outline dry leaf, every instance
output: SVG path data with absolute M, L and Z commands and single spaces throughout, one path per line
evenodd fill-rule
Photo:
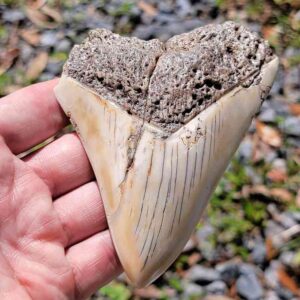
M 256 121 L 256 126 L 257 132 L 261 140 L 267 144 L 273 147 L 280 147 L 282 144 L 282 139 L 280 134 L 278 130 L 263 123 L 259 121 Z
M 46 6 L 44 6 L 39 10 L 28 7 L 26 7 L 25 11 L 27 16 L 33 24 L 34 24 L 39 27 L 52 29 L 57 27 L 58 25 L 62 20 L 62 18 L 59 12 L 53 9 Z
M 267 174 L 267 178 L 274 182 L 278 183 L 283 182 L 286 180 L 287 180 L 287 174 L 285 170 L 281 169 L 271 169 Z
M 38 78 L 38 77 L 42 72 L 45 68 L 47 64 L 48 58 L 48 54 L 45 52 L 40 52 L 38 55 L 29 62 L 28 67 L 26 74 L 27 79 L 32 80 L 34 80 Z
M 201 254 L 196 252 L 194 254 L 193 252 L 190 256 L 189 254 L 188 261 L 189 266 L 193 266 L 193 265 L 197 264 L 197 263 L 201 258 Z
M 277 273 L 279 281 L 281 284 L 283 286 L 288 289 L 294 294 L 300 296 L 300 289 L 295 280 L 287 274 L 287 272 L 283 269 L 285 268 L 279 268 Z
M 278 248 L 277 250 L 274 246 L 271 238 L 267 238 L 265 243 L 266 253 L 267 258 L 269 261 L 273 259 L 278 253 Z
M 20 35 L 27 43 L 31 45 L 36 46 L 40 43 L 40 36 L 38 30 L 34 29 L 24 29 L 20 31 Z
M 282 202 L 291 202 L 293 199 L 293 194 L 291 193 L 287 190 L 283 188 L 272 188 L 270 191 L 271 196 L 277 200 L 278 200 Z
M 49 17 L 53 19 L 56 23 L 61 23 L 63 20 L 62 16 L 58 10 L 51 8 L 50 7 L 45 5 L 41 9 L 41 11 Z
M 296 103 L 292 103 L 294 104 L 290 104 L 289 107 L 291 113 L 296 116 L 300 116 L 300 104 Z
M 0 53 L 0 75 L 1 75 L 7 71 L 12 65 L 17 57 L 18 57 L 19 53 L 20 52 L 18 48 L 14 48 L 3 52 L 4 53 Z
M 139 1 L 138 3 L 138 7 L 143 11 L 150 16 L 154 16 L 157 15 L 157 10 L 154 6 L 150 4 L 145 2 L 146 1 Z

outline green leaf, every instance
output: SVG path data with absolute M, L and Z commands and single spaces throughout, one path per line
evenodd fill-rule
M 127 300 L 130 298 L 131 294 L 130 290 L 124 285 L 120 283 L 116 283 L 114 282 L 100 289 L 100 293 L 104 296 L 105 296 L 112 300 Z

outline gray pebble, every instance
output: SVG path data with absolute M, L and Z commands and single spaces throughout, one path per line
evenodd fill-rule
M 189 270 L 187 274 L 187 278 L 193 281 L 205 284 L 205 283 L 209 283 L 220 279 L 220 275 L 215 269 L 204 267 L 199 265 L 195 265 Z
M 264 243 L 262 242 L 258 242 L 254 247 L 252 253 L 251 251 L 251 256 L 254 263 L 260 265 L 264 264 L 266 260 L 266 248 Z
M 280 126 L 281 129 L 285 134 L 295 136 L 300 137 L 300 117 L 288 116 Z
M 67 39 L 62 39 L 64 40 L 59 41 L 58 45 L 56 47 L 56 51 L 61 52 L 69 52 L 69 49 L 70 51 L 72 45 L 71 41 Z
M 248 300 L 257 300 L 262 299 L 263 295 L 263 290 L 261 284 L 258 279 L 256 275 L 253 267 L 249 265 L 242 265 L 240 268 L 240 274 L 241 274 L 238 278 L 236 284 L 237 286 L 237 290 L 238 294 Z
M 16 9 L 14 10 L 4 10 L 4 12 L 1 19 L 6 22 L 13 23 L 21 21 L 25 19 L 25 15 L 24 14 L 21 10 Z
M 55 31 L 45 31 L 41 36 L 41 46 L 48 47 L 52 47 L 56 45 L 58 43 L 57 34 Z
M 274 123 L 276 120 L 276 115 L 275 111 L 271 109 L 268 109 L 264 111 L 257 117 L 263 122 Z
M 206 289 L 207 293 L 212 294 L 226 294 L 227 290 L 227 286 L 225 282 L 220 280 L 216 281 L 215 281 L 210 284 L 206 286 Z
M 183 286 L 184 291 L 184 295 L 188 297 L 195 296 L 200 296 L 204 293 L 204 289 L 201 286 L 194 283 L 188 282 L 189 283 L 184 283 Z

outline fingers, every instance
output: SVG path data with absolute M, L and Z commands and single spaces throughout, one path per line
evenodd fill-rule
M 96 233 L 100 232 L 107 228 L 107 225 L 104 208 L 96 182 L 90 182 L 71 192 L 59 198 L 54 202 L 54 206 L 59 216 L 68 238 L 68 243 L 66 247 L 89 237 Z
M 94 176 L 88 159 L 81 143 L 78 137 L 74 132 L 70 134 L 67 134 L 56 140 L 35 153 L 25 158 L 24 160 L 44 181 L 49 187 L 51 192 L 54 197 L 63 194 L 84 184 L 92 180 Z
M 103 232 L 99 233 L 84 241 L 71 247 L 67 252 L 67 257 L 73 269 L 73 272 L 77 289 L 77 299 L 84 299 L 91 295 L 98 288 L 106 284 L 121 273 L 121 267 L 108 230 Z
M 59 105 L 53 91 L 54 86 L 58 83 L 58 79 L 36 84 L 22 89 L 12 94 L 5 97 L 0 100 L 0 135 L 2 135 L 10 149 L 15 153 L 20 153 L 45 140 L 56 133 L 65 126 L 68 122 L 66 117 Z

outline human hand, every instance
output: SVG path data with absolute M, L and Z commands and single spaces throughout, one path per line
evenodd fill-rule
M 121 268 L 108 231 L 103 206 L 90 164 L 77 135 L 73 133 L 64 135 L 38 151 L 22 159 L 15 156 L 52 136 L 65 126 L 68 120 L 60 108 L 53 93 L 57 79 L 25 88 L 10 95 L 0 99 L 0 300 L 52 299 L 84 299 L 102 285 L 108 282 L 120 273 Z

